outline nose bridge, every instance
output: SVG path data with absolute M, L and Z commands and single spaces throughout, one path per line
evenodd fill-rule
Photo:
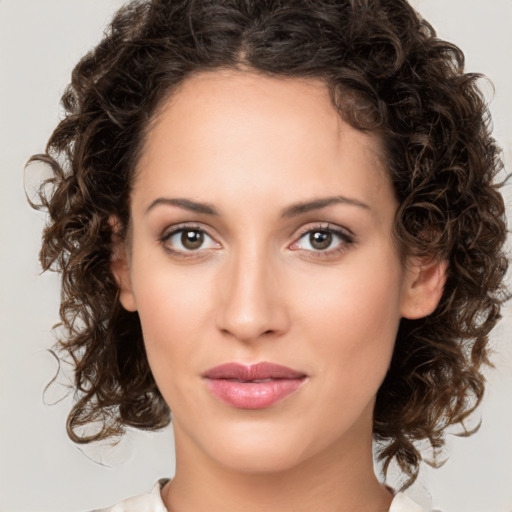
M 241 340 L 248 341 L 256 339 L 264 333 L 279 332 L 285 327 L 285 314 L 283 309 L 284 305 L 279 303 L 279 299 L 276 260 L 266 246 L 253 243 L 248 243 L 234 250 L 229 260 L 224 278 L 224 282 L 220 284 L 224 289 L 223 298 L 219 319 L 219 328 Z

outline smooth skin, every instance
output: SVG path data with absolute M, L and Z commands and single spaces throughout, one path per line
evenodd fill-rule
M 372 456 L 372 416 L 376 394 L 389 366 L 400 318 L 419 318 L 432 313 L 442 295 L 446 264 L 411 258 L 402 266 L 391 234 L 397 203 L 376 136 L 358 131 L 343 121 L 332 105 L 326 87 L 319 81 L 269 77 L 248 71 L 214 71 L 191 77 L 163 104 L 148 133 L 133 185 L 128 242 L 119 244 L 112 268 L 119 284 L 121 305 L 139 314 L 149 361 L 157 383 L 172 412 L 176 446 L 176 476 L 161 494 L 167 507 L 174 512 L 224 511 L 306 512 L 387 511 L 393 496 L 374 476 Z M 222 402 L 209 391 L 202 376 L 207 369 L 230 361 L 248 365 L 265 361 L 284 365 L 308 375 L 298 390 L 267 409 L 246 410 Z

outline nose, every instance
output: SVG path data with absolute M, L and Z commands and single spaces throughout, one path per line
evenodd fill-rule
M 219 284 L 219 291 L 220 299 L 218 303 L 217 318 L 217 326 L 224 334 L 228 334 L 241 341 L 248 342 L 257 340 L 264 336 L 277 336 L 285 332 L 289 325 L 289 318 L 279 273 L 278 264 L 260 250 L 247 248 L 239 254 L 234 255 L 230 260 Z

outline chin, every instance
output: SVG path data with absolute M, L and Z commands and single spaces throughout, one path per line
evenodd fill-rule
M 240 450 L 232 448 L 230 452 L 226 451 L 220 455 L 218 462 L 225 467 L 231 470 L 239 473 L 256 474 L 264 474 L 284 472 L 290 470 L 299 465 L 301 461 L 296 453 L 287 451 L 281 449 L 269 448 L 264 449 L 260 447 L 258 450 Z
M 213 436 L 208 441 L 208 446 L 203 447 L 219 464 L 233 471 L 244 473 L 275 473 L 289 470 L 299 465 L 307 456 L 305 449 L 306 443 L 295 435 L 290 435 L 289 431 L 285 432 L 276 432 L 272 429 L 263 430 L 254 428 L 239 429 L 227 436 Z

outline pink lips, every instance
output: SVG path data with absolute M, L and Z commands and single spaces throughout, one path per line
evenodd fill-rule
M 236 363 L 228 363 L 212 368 L 203 374 L 210 392 L 216 397 L 225 403 L 241 409 L 261 409 L 266 408 L 280 401 L 298 389 L 305 380 L 307 376 L 290 368 L 276 364 L 264 362 L 249 366 Z

